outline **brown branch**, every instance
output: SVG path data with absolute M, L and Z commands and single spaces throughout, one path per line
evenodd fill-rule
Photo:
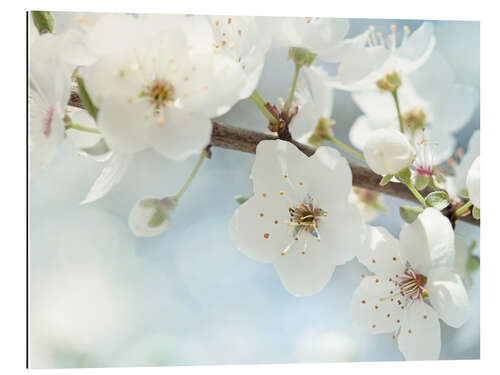
M 212 121 L 213 127 L 211 141 L 211 146 L 255 154 L 257 145 L 261 140 L 274 140 L 279 138 L 276 136 L 223 124 L 217 121 Z M 349 160 L 349 164 L 352 171 L 353 181 L 352 185 L 372 190 L 400 198 L 417 202 L 417 200 L 409 190 L 401 183 L 390 182 L 384 186 L 379 185 L 381 177 L 373 172 L 368 168 Z M 309 156 L 315 152 L 315 148 L 293 141 L 292 142 L 303 152 Z M 68 105 L 83 107 L 77 92 L 72 92 Z M 475 220 L 471 215 L 459 217 L 458 219 L 475 225 L 480 225 L 480 220 Z

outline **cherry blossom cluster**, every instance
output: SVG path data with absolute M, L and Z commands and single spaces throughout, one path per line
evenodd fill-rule
M 277 138 L 259 142 L 251 174 L 254 196 L 237 199 L 240 204 L 229 223 L 229 233 L 237 249 L 253 260 L 272 264 L 285 289 L 295 296 L 309 296 L 323 291 L 337 267 L 356 259 L 368 269 L 352 296 L 351 313 L 354 324 L 370 334 L 391 333 L 407 360 L 438 359 L 441 347 L 440 320 L 456 329 L 465 323 L 469 306 L 466 285 L 476 261 L 464 239 L 454 232 L 456 219 L 469 214 L 480 219 L 479 131 L 472 136 L 466 154 L 456 153 L 455 133 L 466 125 L 476 107 L 478 94 L 474 88 L 457 84 L 451 67 L 435 48 L 436 42 L 432 23 L 426 21 L 416 30 L 390 28 L 388 34 L 371 28 L 350 39 L 348 19 L 205 16 L 169 16 L 32 12 L 29 39 L 29 87 L 30 109 L 29 146 L 31 180 L 50 164 L 67 136 L 83 155 L 105 165 L 82 203 L 89 203 L 104 197 L 123 178 L 136 153 L 151 148 L 170 160 L 181 161 L 195 154 L 200 156 L 188 179 L 175 196 L 146 197 L 135 204 L 129 215 L 129 226 L 136 236 L 156 236 L 167 230 L 173 214 L 205 158 L 209 157 L 213 119 L 226 113 L 239 101 L 249 99 L 262 114 L 262 130 L 270 132 Z M 366 224 L 386 210 L 380 193 L 352 186 L 353 176 L 347 160 L 336 148 L 360 159 L 380 178 L 380 184 L 401 183 L 409 189 L 419 204 L 399 209 L 405 224 L 397 240 L 386 229 Z M 289 62 L 296 66 L 290 89 L 270 103 L 256 89 L 272 42 L 289 48 Z M 362 113 L 352 124 L 349 136 L 354 148 L 340 141 L 334 134 L 333 97 L 335 89 L 349 92 Z M 293 141 L 315 147 L 314 155 L 308 156 Z M 327 72 L 328 63 L 338 66 L 335 76 Z M 69 97 L 78 91 L 80 107 Z M 448 170 L 439 166 L 450 158 Z M 307 81 L 299 81 L 301 71 Z

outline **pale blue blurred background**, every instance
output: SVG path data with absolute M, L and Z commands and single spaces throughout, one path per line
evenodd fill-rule
M 321 293 L 311 297 L 296 298 L 286 292 L 271 265 L 254 262 L 236 250 L 228 235 L 228 222 L 237 206 L 233 198 L 237 194 L 250 195 L 252 191 L 249 172 L 254 159 L 253 155 L 214 148 L 212 159 L 206 162 L 174 213 L 170 229 L 156 238 L 136 238 L 127 227 L 128 214 L 135 201 L 147 195 L 162 196 L 175 193 L 182 184 L 196 161 L 196 156 L 181 163 L 170 162 L 151 151 L 138 154 L 126 177 L 107 197 L 95 203 L 83 206 L 79 205 L 103 166 L 79 155 L 70 141 L 66 141 L 55 161 L 30 185 L 30 287 L 31 339 L 30 358 L 32 367 L 92 367 L 197 364 L 276 363 L 320 361 L 371 361 L 404 359 L 390 335 L 370 335 L 353 328 L 349 314 L 350 297 L 365 269 L 355 261 L 337 268 L 331 281 Z M 437 48 L 455 69 L 458 82 L 479 87 L 479 22 L 433 21 L 437 38 Z M 443 341 L 441 359 L 479 359 L 479 274 L 475 274 L 470 292 L 473 309 L 469 323 L 457 330 L 442 324 Z M 286 50 L 275 47 L 269 53 L 259 90 L 268 101 L 285 96 L 293 73 L 293 65 L 286 60 Z M 347 142 L 347 130 L 360 113 L 346 92 L 335 92 L 336 136 Z M 265 121 L 249 102 L 243 102 L 223 118 L 226 123 L 265 131 Z M 385 33 L 393 22 L 401 31 L 404 24 L 415 30 L 422 21 L 353 19 L 350 35 L 356 35 L 370 25 Z M 397 207 L 404 201 L 386 197 L 390 215 L 378 217 L 373 224 L 386 226 L 393 234 L 398 235 L 401 225 Z M 467 126 L 456 135 L 460 146 L 466 148 L 470 134 L 479 127 L 479 108 Z M 456 231 L 479 242 L 479 228 L 460 223 Z

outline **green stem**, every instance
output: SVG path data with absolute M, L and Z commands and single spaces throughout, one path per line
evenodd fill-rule
M 186 181 L 179 191 L 174 197 L 174 199 L 179 200 L 188 188 L 191 183 L 196 175 L 202 163 L 205 158 L 205 151 L 202 151 L 198 160 L 191 173 Z
M 404 133 L 404 130 L 403 121 L 400 108 L 399 101 L 397 93 L 397 89 L 396 88 L 393 92 L 392 90 L 392 95 L 395 103 L 398 117 L 399 125 L 401 133 L 405 134 Z
M 285 109 L 288 113 L 288 109 L 289 110 L 294 97 L 295 92 L 298 78 L 301 65 L 297 64 L 295 64 L 295 68 L 294 75 L 290 92 L 288 99 L 285 105 Z
M 255 90 L 249 98 L 256 106 L 261 112 L 272 124 L 276 124 L 278 123 L 277 119 L 273 116 L 265 106 L 265 102 L 261 95 L 256 91 L 258 90 Z
M 101 133 L 98 129 L 84 126 L 78 124 L 72 123 L 66 123 L 65 129 L 73 129 L 81 131 L 99 134 Z
M 464 212 L 465 212 L 472 206 L 472 202 L 470 201 L 469 201 L 463 205 L 455 211 L 454 215 L 457 217 L 461 216 Z
M 405 184 L 408 188 L 422 205 L 422 206 L 426 207 L 425 199 L 423 197 L 413 185 L 411 182 L 405 182 Z
M 333 143 L 339 147 L 343 150 L 358 158 L 359 159 L 364 161 L 365 159 L 363 154 L 334 137 L 328 136 L 324 139 Z

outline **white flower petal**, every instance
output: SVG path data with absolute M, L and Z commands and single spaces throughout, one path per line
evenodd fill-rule
M 471 166 L 467 175 L 466 184 L 470 199 L 474 206 L 480 208 L 480 155 L 474 161 Z
M 92 186 L 85 199 L 80 204 L 85 204 L 93 202 L 103 197 L 110 192 L 113 186 L 120 182 L 128 169 L 133 157 L 129 154 L 120 154 L 114 153 L 107 164 L 104 168 L 101 173 Z
M 178 160 L 183 160 L 190 156 L 201 152 L 209 143 L 212 130 L 212 125 L 210 120 L 203 115 L 190 114 L 175 108 L 167 108 L 165 111 L 164 122 L 161 126 L 159 122 L 148 129 L 148 136 L 149 144 L 164 156 L 171 159 Z
M 315 109 L 315 103 L 311 101 L 308 101 L 301 105 L 298 112 L 292 119 L 289 125 L 289 129 L 291 134 L 294 139 L 300 139 L 308 133 L 310 133 L 314 130 L 319 118 Z
M 159 199 L 150 197 L 152 198 L 145 198 L 135 203 L 129 215 L 129 227 L 136 236 L 143 237 L 152 237 L 160 234 L 167 229 L 170 223 L 170 216 L 177 205 L 177 201 L 174 199 Z M 158 215 L 161 211 L 163 215 L 163 221 L 157 222 L 152 225 L 151 221 L 154 220 L 154 214 Z M 148 201 L 157 201 L 152 205 L 144 205 Z
M 255 195 L 268 194 L 276 195 L 283 191 L 283 196 L 294 206 L 303 199 L 308 187 L 308 183 L 306 170 L 310 168 L 310 159 L 304 154 L 294 145 L 288 142 L 279 140 L 272 140 L 268 141 L 261 141 L 257 146 L 256 158 L 250 176 L 254 185 Z M 298 195 L 297 190 L 303 193 Z
M 352 173 L 347 160 L 335 149 L 330 147 L 320 146 L 310 158 L 310 164 L 306 167 L 307 179 L 310 183 L 309 192 L 314 198 L 319 207 L 327 211 L 331 210 L 334 215 L 335 210 L 340 207 L 345 207 L 350 190 L 352 187 Z
M 366 236 L 366 244 L 363 248 L 363 251 L 358 254 L 358 260 L 371 271 L 378 275 L 390 275 L 403 274 L 405 268 L 402 262 L 400 252 L 400 242 L 395 238 L 383 227 L 376 227 L 367 225 Z
M 335 264 L 332 256 L 328 253 L 333 250 L 325 246 L 316 246 L 312 245 L 316 240 L 313 238 L 307 240 L 307 246 L 305 242 L 302 238 L 293 242 L 292 247 L 288 249 L 285 255 L 278 257 L 274 260 L 274 266 L 284 286 L 292 295 L 299 296 L 307 296 L 315 294 L 321 291 L 326 285 L 330 279 L 335 269 Z M 305 249 L 305 253 L 301 252 Z
M 411 68 L 406 70 L 406 72 L 410 72 L 416 70 L 425 63 L 431 54 L 436 43 L 436 39 L 434 33 L 434 28 L 432 22 L 424 22 L 417 30 L 410 35 L 405 43 L 401 45 L 397 52 L 398 57 L 411 61 Z
M 411 307 L 407 309 L 406 313 L 402 321 L 401 329 L 398 338 L 399 349 L 404 355 L 406 360 L 438 360 L 441 349 L 441 336 L 439 319 L 435 311 L 430 306 L 423 302 L 419 301 L 414 303 Z
M 397 297 L 392 298 L 392 295 L 397 295 L 398 289 L 393 282 L 389 282 L 388 280 L 376 275 L 374 276 L 368 276 L 364 277 L 357 289 L 354 292 L 351 302 L 350 309 L 354 325 L 363 330 L 375 334 L 381 333 L 394 332 L 401 322 L 404 311 L 397 302 Z
M 257 195 L 251 198 L 237 208 L 229 224 L 229 231 L 232 239 L 238 249 L 250 258 L 262 262 L 273 262 L 288 245 L 293 240 L 292 233 L 292 228 L 288 226 L 289 214 L 288 210 L 289 206 L 285 199 L 281 197 L 276 193 L 267 193 L 265 197 L 261 195 Z
M 457 274 L 447 269 L 432 269 L 428 276 L 428 281 L 426 285 L 432 307 L 435 309 L 441 319 L 447 324 L 455 328 L 461 327 L 467 320 L 469 313 L 469 302 L 467 292 L 460 276 Z
M 404 261 L 408 261 L 412 267 L 422 274 L 426 275 L 432 268 L 439 267 L 452 267 L 454 259 L 454 232 L 448 219 L 437 210 L 433 208 L 427 208 L 414 222 L 405 226 L 400 233 L 401 252 L 401 256 Z
M 330 118 L 332 113 L 334 102 L 334 93 L 332 88 L 326 84 L 329 78 L 326 70 L 320 66 L 314 65 L 308 68 L 306 67 L 303 68 L 308 80 L 311 90 L 312 96 L 314 100 L 315 108 L 316 112 L 319 117 Z
M 441 129 L 445 130 L 450 133 L 458 131 L 464 127 L 468 122 L 473 114 L 478 102 L 478 94 L 477 90 L 469 86 L 455 84 L 451 86 L 447 91 L 445 96 L 440 97 L 439 104 L 436 108 L 434 115 L 433 124 Z
M 355 205 L 349 204 L 343 208 L 339 208 L 320 219 L 320 223 L 318 228 L 321 238 L 318 244 L 315 239 L 311 239 L 313 242 L 313 246 L 323 247 L 326 251 L 331 252 L 331 257 L 335 265 L 341 265 L 351 260 L 360 253 L 365 252 L 366 242 L 365 244 L 366 227 L 363 222 L 358 208 Z

